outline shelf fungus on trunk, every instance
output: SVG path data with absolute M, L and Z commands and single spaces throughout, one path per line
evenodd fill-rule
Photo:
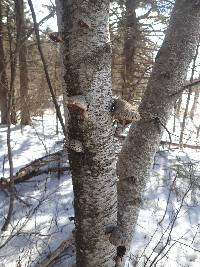
M 81 119 L 83 120 L 88 118 L 88 114 L 87 111 L 88 107 L 88 103 L 86 101 L 85 97 L 82 95 L 76 95 L 72 96 L 66 98 L 65 103 L 68 109 L 72 110 L 79 113 Z
M 124 126 L 133 122 L 141 120 L 140 119 L 140 115 L 138 111 L 137 112 L 137 108 L 125 100 L 121 98 L 113 97 L 113 103 L 111 108 L 111 112 L 113 119 Z
M 51 40 L 56 43 L 59 43 L 64 42 L 64 37 L 63 39 L 62 33 L 58 32 L 50 32 L 48 35 Z
M 113 99 L 111 109 L 111 115 L 113 119 L 114 120 L 123 125 L 123 127 L 133 122 L 141 120 L 140 119 L 140 115 L 136 107 L 125 100 L 121 98 L 115 97 L 113 97 Z M 65 102 L 67 103 L 65 103 L 68 109 L 72 109 L 80 114 L 80 118 L 84 120 L 88 118 L 88 114 L 87 112 L 89 104 L 87 102 L 84 96 L 82 95 L 74 95 L 76 96 L 71 96 L 66 99 Z

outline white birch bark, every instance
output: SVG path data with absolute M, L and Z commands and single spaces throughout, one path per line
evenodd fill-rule
M 112 243 L 118 246 L 124 246 L 128 249 L 133 236 L 135 227 L 142 202 L 142 194 L 145 189 L 148 177 L 148 173 L 152 165 L 153 158 L 159 146 L 162 133 L 173 108 L 176 100 L 179 95 L 177 93 L 183 85 L 185 78 L 187 69 L 194 54 L 200 32 L 200 1 L 192 0 L 177 0 L 173 9 L 169 25 L 163 44 L 156 57 L 155 64 L 143 99 L 139 109 L 141 117 L 141 120 L 134 125 L 132 125 L 127 138 L 121 152 L 117 165 L 117 174 L 119 179 L 118 186 L 118 227 L 113 231 L 110 239 Z
M 62 51 L 64 60 L 65 73 L 64 78 L 66 86 L 67 99 L 65 103 L 68 107 L 70 116 L 69 123 L 69 142 L 75 140 L 74 147 L 69 148 L 69 158 L 72 175 L 74 194 L 76 237 L 76 267 L 114 267 L 115 246 L 110 243 L 108 237 L 105 233 L 107 225 L 116 221 L 117 202 L 116 192 L 115 155 L 114 155 L 112 122 L 110 111 L 112 103 L 111 80 L 111 53 L 108 24 L 109 16 L 109 0 L 98 1 L 90 0 L 60 0 L 62 12 L 62 16 L 64 43 Z

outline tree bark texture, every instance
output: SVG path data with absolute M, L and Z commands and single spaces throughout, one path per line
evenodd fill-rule
M 145 93 L 139 109 L 141 117 L 140 121 L 132 125 L 121 152 L 117 165 L 117 174 L 119 179 L 118 186 L 118 223 L 117 227 L 113 232 L 110 239 L 113 244 L 124 246 L 128 249 L 133 236 L 135 227 L 140 209 L 142 204 L 142 195 L 145 189 L 149 173 L 156 150 L 158 149 L 162 133 L 173 108 L 177 97 L 179 96 L 178 92 L 184 83 L 187 69 L 194 55 L 195 50 L 200 32 L 200 1 L 193 0 L 189 1 L 185 0 L 177 0 L 173 9 L 168 29 L 162 45 L 156 57 L 154 67 Z
M 7 119 L 7 114 L 8 110 L 7 105 L 8 90 L 8 86 L 6 74 L 5 58 L 4 54 L 3 39 L 3 31 L 2 12 L 2 1 L 0 1 L 0 41 L 0 81 L 0 103 L 1 119 L 1 123 L 3 124 L 7 124 L 8 120 Z
M 27 58 L 27 51 L 26 42 L 24 42 L 24 39 L 26 35 L 25 28 L 25 22 L 24 5 L 24 1 L 22 0 L 16 0 L 15 2 L 16 18 L 17 31 L 19 36 L 19 59 L 20 79 L 20 100 L 21 120 L 21 124 L 24 125 L 30 124 L 30 116 L 28 100 L 28 91 L 29 87 L 28 80 L 28 70 L 26 56 Z
M 72 176 L 74 191 L 75 219 L 76 233 L 76 267 L 114 267 L 115 246 L 110 243 L 108 237 L 105 233 L 106 226 L 116 221 L 117 202 L 116 195 L 116 184 L 115 161 L 113 142 L 113 137 L 112 120 L 110 114 L 112 103 L 111 76 L 111 53 L 108 24 L 109 20 L 109 0 L 98 1 L 90 0 L 60 0 L 62 8 L 63 38 L 64 38 L 63 53 L 65 71 L 64 78 L 66 86 L 67 94 L 66 104 L 69 110 L 69 140 L 75 140 L 75 144 L 74 149 L 69 149 L 69 160 L 72 171 Z M 76 143 L 82 146 L 82 150 L 77 151 L 76 147 Z

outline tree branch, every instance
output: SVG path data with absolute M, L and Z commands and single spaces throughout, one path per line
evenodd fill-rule
M 56 111 L 57 116 L 61 125 L 64 135 L 67 136 L 66 130 L 65 127 L 61 113 L 56 97 L 54 92 L 50 78 L 48 71 L 48 66 L 47 66 L 45 58 L 43 52 L 40 40 L 39 29 L 38 22 L 37 24 L 36 16 L 33 5 L 31 0 L 28 0 L 28 2 L 31 12 L 34 24 L 34 29 L 37 41 L 37 44 L 38 48 L 41 58 L 43 65 L 44 70 L 47 82 L 51 95 Z

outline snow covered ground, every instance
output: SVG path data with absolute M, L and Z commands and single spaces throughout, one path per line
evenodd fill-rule
M 34 266 L 38 260 L 43 258 L 59 246 L 61 242 L 69 238 L 75 225 L 68 219 L 74 215 L 73 206 L 73 196 L 71 179 L 69 172 L 57 178 L 57 174 L 54 173 L 33 178 L 16 186 L 19 197 L 25 202 L 23 203 L 15 199 L 12 223 L 6 232 L 1 233 L 0 238 L 0 267 L 17 267 Z M 11 134 L 14 168 L 15 172 L 28 163 L 35 159 L 60 149 L 63 138 L 61 131 L 56 135 L 56 124 L 55 115 L 52 110 L 47 110 L 43 118 L 43 124 L 41 117 L 35 117 L 32 122 L 32 126 L 26 126 L 21 129 L 19 125 L 13 126 Z M 0 126 L 0 154 L 1 168 L 0 177 L 9 177 L 9 167 L 7 158 L 6 137 L 6 126 Z M 8 208 L 9 202 L 9 198 L 5 191 L 0 191 L 0 226 L 2 227 Z M 65 258 L 65 267 L 67 266 L 67 262 L 73 261 L 72 255 L 63 255 Z M 63 266 L 58 261 L 59 266 Z
M 171 150 L 166 146 L 158 151 L 155 158 L 153 171 L 144 196 L 144 204 L 139 217 L 136 234 L 131 253 L 127 266 L 147 266 L 164 266 L 168 267 L 187 266 L 195 267 L 200 266 L 200 192 L 199 165 L 200 153 L 194 149 L 186 149 L 182 151 L 175 147 Z M 54 173 L 33 178 L 16 186 L 19 197 L 24 201 L 15 200 L 12 222 L 7 231 L 0 234 L 0 267 L 20 267 L 37 266 L 36 263 L 44 258 L 52 251 L 59 246 L 61 242 L 69 238 L 74 227 L 70 217 L 74 216 L 73 205 L 73 194 L 70 173 L 59 176 Z M 41 117 L 35 117 L 31 126 L 27 126 L 21 129 L 19 125 L 12 127 L 12 144 L 14 168 L 15 172 L 28 163 L 35 159 L 60 149 L 63 137 L 60 130 L 56 135 L 56 122 L 55 115 L 52 110 L 47 110 L 43 117 L 43 123 Z M 0 177 L 9 177 L 9 170 L 6 143 L 6 126 L 0 126 Z M 2 226 L 9 207 L 9 198 L 6 191 L 0 190 L 0 227 Z M 55 267 L 68 267 L 74 260 L 72 249 L 63 254 L 62 258 L 55 263 Z M 189 121 L 186 128 L 188 129 L 184 138 L 184 143 L 198 144 L 193 127 L 193 123 Z M 176 131 L 172 136 L 173 142 L 177 142 L 180 128 L 176 120 Z M 173 117 L 167 127 L 173 133 Z M 169 140 L 168 132 L 164 133 L 163 140 Z
M 144 205 L 139 217 L 136 236 L 134 243 L 131 257 L 133 262 L 138 265 L 126 265 L 129 266 L 164 266 L 168 267 L 181 266 L 200 266 L 200 210 L 199 206 L 200 194 L 199 188 L 200 184 L 199 175 L 199 162 L 191 160 L 189 155 L 176 149 L 175 151 L 170 152 L 162 150 L 158 152 L 155 158 L 153 171 L 149 182 L 145 191 L 144 201 Z

